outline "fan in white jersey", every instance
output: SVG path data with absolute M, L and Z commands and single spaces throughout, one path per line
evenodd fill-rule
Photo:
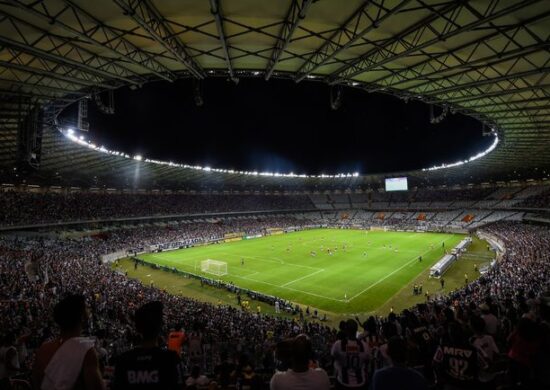
M 332 347 L 331 354 L 334 359 L 334 363 L 337 380 L 337 389 L 366 389 L 367 383 L 367 366 L 370 356 L 370 352 L 367 344 L 362 340 L 357 340 L 357 323 L 351 319 L 346 322 L 345 327 L 346 338 L 335 342 Z

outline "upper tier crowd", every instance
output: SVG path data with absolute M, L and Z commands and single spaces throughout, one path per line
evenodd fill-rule
M 297 210 L 314 209 L 313 205 L 306 195 L 287 195 L 283 196 L 269 195 L 213 195 L 171 194 L 157 195 L 145 194 L 137 195 L 129 194 L 83 193 L 62 194 L 58 193 L 37 193 L 8 191 L 0 194 L 0 207 L 3 211 L 0 215 L 0 225 L 19 225 L 43 223 L 53 223 L 67 221 L 79 221 L 164 215 L 199 214 L 207 213 L 281 210 Z
M 45 340 L 57 340 L 58 330 L 52 315 L 54 306 L 64 295 L 82 293 L 89 308 L 84 334 L 94 337 L 101 373 L 108 378 L 111 366 L 115 367 L 115 379 L 122 369 L 121 354 L 140 344 L 140 338 L 134 324 L 133 312 L 147 302 L 160 301 L 164 309 L 163 345 L 171 328 L 184 330 L 187 338 L 181 354 L 187 385 L 206 384 L 215 380 L 218 386 L 257 389 L 270 387 L 274 389 L 324 389 L 327 384 L 325 371 L 334 376 L 337 388 L 364 388 L 381 389 L 404 388 L 421 389 L 434 384 L 447 389 L 494 388 L 498 385 L 529 389 L 550 388 L 550 295 L 550 228 L 503 222 L 484 228 L 504 242 L 507 250 L 498 263 L 480 279 L 445 297 L 434 298 L 401 313 L 358 320 L 360 331 L 355 321 L 342 322 L 339 329 L 332 329 L 307 317 L 281 318 L 246 311 L 230 306 L 217 306 L 181 296 L 175 296 L 153 286 L 144 286 L 98 260 L 103 253 L 178 240 L 203 241 L 234 230 L 237 222 L 241 231 L 258 232 L 268 226 L 299 226 L 301 222 L 288 217 L 270 217 L 261 221 L 250 219 L 236 222 L 187 224 L 161 229 L 156 227 L 114 231 L 93 239 L 26 238 L 6 237 L 0 239 L 0 325 L 3 332 L 0 368 L 0 379 L 10 376 L 26 375 L 33 365 L 35 351 Z M 301 333 L 309 337 L 305 342 Z
M 73 221 L 83 221 L 138 217 L 257 211 L 308 210 L 316 209 L 316 205 L 308 195 L 289 195 L 201 194 L 140 194 L 85 192 L 63 193 L 40 193 L 13 191 L 0 192 L 0 226 L 13 226 L 55 223 Z M 477 188 L 454 190 L 419 189 L 414 191 L 398 192 L 373 192 L 369 194 L 337 195 L 349 205 L 357 203 L 362 205 L 372 202 L 378 207 L 384 207 L 379 203 L 392 202 L 406 208 L 408 203 L 413 207 L 415 202 L 421 202 L 423 207 L 428 207 L 431 202 L 439 203 L 439 207 L 445 207 L 444 203 L 469 202 L 475 207 L 475 202 L 493 198 L 496 209 L 500 200 L 510 201 L 516 195 L 520 197 L 513 202 L 513 206 L 546 208 L 549 203 L 550 191 L 540 187 L 543 191 L 537 191 L 538 185 L 531 188 L 494 189 L 490 188 Z M 314 195 L 313 199 L 323 205 L 335 203 L 326 195 Z

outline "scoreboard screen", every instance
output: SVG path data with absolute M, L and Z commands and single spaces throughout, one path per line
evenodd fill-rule
M 394 191 L 404 191 L 408 190 L 408 182 L 406 177 L 401 177 L 397 178 L 389 178 L 385 179 L 385 189 L 387 192 Z

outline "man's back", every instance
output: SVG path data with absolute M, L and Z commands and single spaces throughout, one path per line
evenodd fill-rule
M 283 372 L 278 372 L 274 374 L 271 380 L 270 387 L 271 390 L 328 390 L 330 387 L 330 381 L 325 371 L 321 369 L 310 369 L 304 372 L 296 372 L 290 369 Z
M 367 381 L 366 374 L 366 367 L 369 357 L 369 350 L 367 344 L 361 340 L 346 340 L 337 340 L 332 348 L 331 354 L 334 358 L 337 377 L 338 382 L 344 386 L 349 387 L 359 387 L 364 386 Z
M 139 347 L 125 353 L 118 359 L 115 368 L 113 386 L 114 390 L 123 389 L 178 389 L 182 388 L 183 382 L 180 361 L 177 355 L 174 351 L 164 350 L 158 347 L 148 348 Z
M 376 371 L 373 377 L 373 381 L 372 390 L 388 390 L 397 389 L 420 390 L 427 390 L 428 386 L 426 381 L 422 375 L 416 371 L 405 367 L 389 367 Z

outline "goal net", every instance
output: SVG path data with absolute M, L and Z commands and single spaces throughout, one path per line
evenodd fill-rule
M 202 272 L 212 274 L 218 276 L 222 276 L 227 274 L 227 262 L 209 259 L 201 261 L 201 270 Z

